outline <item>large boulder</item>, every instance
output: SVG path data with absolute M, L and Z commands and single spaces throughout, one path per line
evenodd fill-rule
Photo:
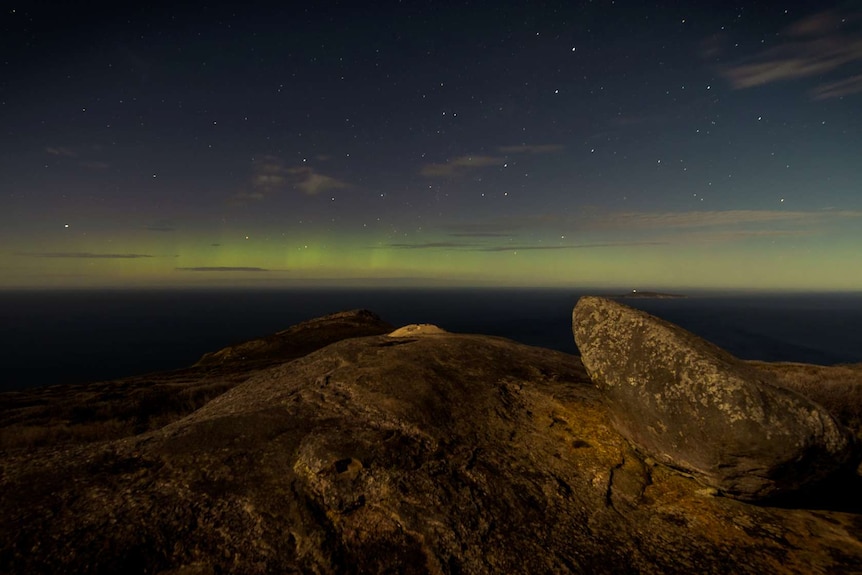
M 592 380 L 605 395 L 615 428 L 639 449 L 664 464 L 689 472 L 701 481 L 734 498 L 753 501 L 782 496 L 818 482 L 849 464 L 853 456 L 853 437 L 824 408 L 794 392 L 776 385 L 766 372 L 759 371 L 712 344 L 675 325 L 616 302 L 600 297 L 581 297 L 573 311 L 574 338 Z

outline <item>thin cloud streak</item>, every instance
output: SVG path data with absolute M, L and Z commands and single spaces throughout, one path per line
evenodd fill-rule
M 857 93 L 862 93 L 862 73 L 842 80 L 821 85 L 810 91 L 812 98 L 816 100 L 823 100 L 833 98 L 838 98 Z
M 509 233 L 487 232 L 475 232 L 469 232 L 451 233 L 447 235 L 454 237 L 463 237 L 486 238 L 505 238 L 510 237 L 514 234 Z
M 169 222 L 162 221 L 158 222 L 154 222 L 145 226 L 144 229 L 148 231 L 159 232 L 172 232 L 176 231 L 176 227 Z
M 450 236 L 465 236 L 480 237 L 487 236 L 491 237 L 500 236 L 506 237 L 518 231 L 531 228 L 545 228 L 565 223 L 560 216 L 544 214 L 538 215 L 528 215 L 496 218 L 489 221 L 471 222 L 447 224 L 440 226 L 441 229 L 448 231 Z
M 803 237 L 815 234 L 810 230 L 732 230 L 728 231 L 698 231 L 684 232 L 681 237 L 675 237 L 673 242 L 668 241 L 667 243 L 685 244 L 727 242 L 750 239 L 769 238 Z
M 105 170 L 110 168 L 110 164 L 106 162 L 100 161 L 81 161 L 78 165 L 84 168 L 92 170 Z
M 292 177 L 292 186 L 307 195 L 313 196 L 326 191 L 349 188 L 349 184 L 332 177 L 318 173 L 310 167 L 304 166 L 302 167 L 290 168 L 285 171 Z
M 549 214 L 535 214 L 484 221 L 445 225 L 440 227 L 451 238 L 479 239 L 510 238 L 539 232 L 560 234 L 573 238 L 589 234 L 595 242 L 539 246 L 530 244 L 521 246 L 457 243 L 452 249 L 483 251 L 500 251 L 540 249 L 578 249 L 588 247 L 610 247 L 628 245 L 663 245 L 696 242 L 731 241 L 758 238 L 802 236 L 822 233 L 831 226 L 862 218 L 862 211 L 845 210 L 795 211 L 767 210 L 725 210 L 727 211 L 581 213 L 568 216 Z M 429 243 L 428 248 L 444 248 L 448 246 Z M 401 244 L 403 250 L 415 244 Z M 633 240 L 629 244 L 614 240 Z
M 471 171 L 491 166 L 500 166 L 505 162 L 504 158 L 494 156 L 472 155 L 465 155 L 450 160 L 444 163 L 435 163 L 423 165 L 419 174 L 426 177 L 439 178 L 453 177 L 466 174 Z
M 82 259 L 129 259 L 150 258 L 157 257 L 152 255 L 131 253 L 124 254 L 118 253 L 103 253 L 81 252 L 43 252 L 41 253 L 22 253 L 18 255 L 41 258 L 59 258 Z
M 64 146 L 45 146 L 44 152 L 58 160 L 65 159 L 77 160 L 75 164 L 80 167 L 89 170 L 103 171 L 108 169 L 112 166 L 107 162 L 96 159 L 85 159 L 89 156 L 99 153 L 99 147 L 87 147 L 80 149 L 75 149 Z
M 238 266 L 234 267 L 230 266 L 215 266 L 213 267 L 207 266 L 201 267 L 178 267 L 174 269 L 177 271 L 200 272 L 267 272 L 272 271 L 266 268 L 256 267 L 250 267 Z
M 384 248 L 395 249 L 441 249 L 452 248 L 461 249 L 477 245 L 476 244 L 472 244 L 452 242 L 429 242 L 427 243 L 410 244 L 408 243 L 397 243 L 387 244 Z
M 78 157 L 78 153 L 70 148 L 65 147 L 61 146 L 49 146 L 45 148 L 45 152 L 50 155 L 64 157 L 74 158 Z
M 254 202 L 263 200 L 267 196 L 262 192 L 253 191 L 255 192 L 241 192 L 234 195 L 232 199 L 234 203 L 243 204 L 252 201 Z
M 849 65 L 857 67 L 862 61 L 862 38 L 857 23 L 860 19 L 859 13 L 847 13 L 838 9 L 831 9 L 809 16 L 784 29 L 780 35 L 787 40 L 737 63 L 722 67 L 719 71 L 735 89 L 744 89 L 781 81 L 820 76 L 841 71 Z M 855 69 L 848 77 L 821 84 L 811 91 L 813 98 L 822 100 L 862 92 L 862 83 Z
M 503 146 L 498 147 L 498 151 L 504 154 L 529 154 L 534 155 L 555 153 L 563 150 L 565 146 L 559 145 L 544 144 L 546 145 L 525 145 Z
M 641 242 L 609 242 L 605 243 L 573 244 L 552 246 L 532 245 L 498 246 L 480 248 L 471 251 L 494 252 L 527 251 L 550 250 L 575 250 L 600 248 L 631 247 L 666 245 L 669 242 L 659 241 L 645 241 Z
M 307 165 L 290 167 L 286 166 L 282 160 L 273 156 L 265 156 L 254 163 L 252 175 L 247 189 L 239 191 L 231 197 L 231 203 L 238 205 L 245 205 L 249 203 L 261 201 L 272 195 L 283 192 L 291 188 L 301 192 L 306 195 L 311 196 L 327 191 L 350 188 L 350 184 L 333 177 L 318 172 L 313 168 Z
M 669 242 L 659 241 L 636 241 L 634 242 L 615 242 L 580 244 L 550 245 L 529 244 L 494 246 L 484 246 L 476 244 L 449 242 L 433 242 L 414 244 L 399 243 L 386 245 L 385 248 L 398 249 L 438 249 L 446 251 L 492 252 L 531 251 L 588 249 L 597 248 L 646 246 L 665 245 Z
M 420 175 L 431 178 L 450 178 L 463 176 L 473 171 L 489 167 L 500 166 L 506 163 L 505 157 L 479 154 L 467 154 L 450 159 L 442 163 L 432 163 L 423 165 L 420 170 Z M 562 150 L 564 146 L 551 144 L 498 146 L 497 151 L 504 155 L 519 154 L 525 154 L 534 155 L 554 153 Z
M 862 218 L 862 211 L 819 211 L 815 212 L 795 211 L 752 210 L 728 210 L 724 211 L 662 212 L 634 212 L 614 213 L 588 219 L 588 225 L 601 228 L 640 229 L 699 228 L 785 222 L 806 223 L 819 223 L 827 220 L 847 218 Z

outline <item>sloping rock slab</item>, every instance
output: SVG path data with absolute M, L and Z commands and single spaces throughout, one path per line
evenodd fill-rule
M 0 450 L 64 443 L 77 443 L 119 438 L 157 429 L 190 413 L 227 390 L 246 380 L 256 370 L 284 363 L 346 338 L 385 334 L 394 328 L 369 310 L 352 310 L 335 313 L 305 321 L 271 335 L 237 344 L 204 355 L 195 366 L 166 372 L 152 373 L 115 380 L 71 385 L 58 385 L 0 393 Z
M 601 397 L 575 356 L 489 337 L 440 334 L 432 337 L 370 337 L 344 340 L 295 361 L 260 372 L 182 420 L 141 436 L 97 444 L 0 454 L 0 573 L 240 573 L 472 573 L 688 574 L 847 573 L 862 570 L 862 518 L 850 512 L 760 507 L 706 494 L 698 483 L 667 468 L 646 463 L 612 427 Z
M 360 309 L 338 312 L 307 320 L 271 335 L 228 346 L 217 351 L 204 354 L 194 366 L 207 366 L 240 363 L 244 365 L 274 363 L 303 356 L 315 350 L 340 340 L 355 337 L 384 334 L 392 331 L 394 327 L 369 310 Z
M 660 462 L 689 472 L 726 495 L 745 500 L 761 500 L 791 493 L 823 479 L 847 465 L 854 454 L 852 434 L 836 422 L 825 409 L 798 394 L 775 385 L 766 373 L 756 370 L 721 349 L 679 327 L 619 303 L 600 297 L 582 297 L 573 310 L 573 332 L 585 366 L 607 399 L 616 428 L 636 446 Z

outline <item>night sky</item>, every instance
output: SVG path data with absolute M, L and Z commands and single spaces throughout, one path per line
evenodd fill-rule
M 0 26 L 0 282 L 2 288 L 258 286 L 525 286 L 862 290 L 862 2 L 645 2 L 641 0 L 585 2 L 428 2 L 138 3 L 36 2 L 4 3 Z

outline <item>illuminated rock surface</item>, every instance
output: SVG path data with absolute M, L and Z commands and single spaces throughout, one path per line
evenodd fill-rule
M 862 522 L 852 485 L 837 497 L 784 508 L 757 506 L 711 494 L 696 481 L 639 455 L 613 427 L 599 390 L 592 385 L 578 357 L 493 337 L 437 334 L 432 337 L 369 336 L 346 339 L 282 364 L 250 370 L 239 363 L 152 376 L 150 384 L 180 390 L 218 377 L 234 386 L 192 413 L 149 424 L 146 431 L 103 441 L 83 436 L 40 446 L 6 440 L 0 461 L 0 573 L 591 573 L 839 573 L 862 569 Z M 23 426 L 29 413 L 62 412 L 62 406 L 87 390 L 39 405 L 37 392 L 2 399 L 3 426 Z M 126 382 L 90 388 L 107 405 L 121 404 Z
M 800 395 L 776 385 L 773 379 L 710 343 L 673 324 L 603 297 L 582 297 L 573 310 L 573 327 L 576 343 L 591 378 L 606 397 L 615 427 L 630 441 L 658 461 L 690 473 L 728 496 L 755 501 L 785 495 L 822 480 L 848 465 L 854 454 L 852 433 L 838 423 L 826 409 Z

